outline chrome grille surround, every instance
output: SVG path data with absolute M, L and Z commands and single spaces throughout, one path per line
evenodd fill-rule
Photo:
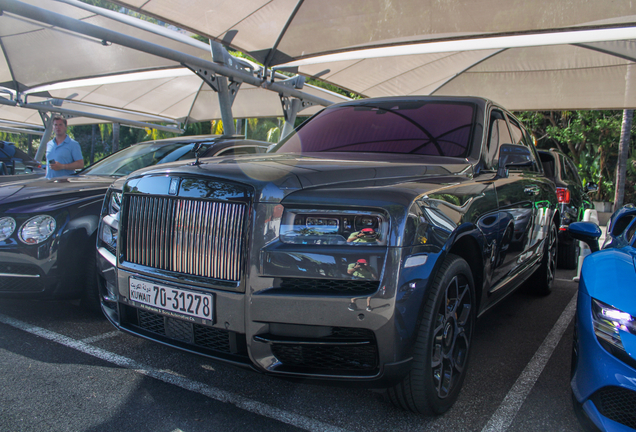
M 148 267 L 190 275 L 226 281 L 237 282 L 241 280 L 242 258 L 247 207 L 246 203 L 223 202 L 174 197 L 133 194 L 125 196 L 126 220 L 123 259 L 128 262 Z

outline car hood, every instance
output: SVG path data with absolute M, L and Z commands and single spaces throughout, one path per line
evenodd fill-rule
M 202 159 L 200 165 L 164 164 L 160 167 L 153 167 L 135 172 L 134 177 L 146 175 L 210 176 L 255 186 L 258 201 L 279 201 L 288 194 L 302 189 L 329 188 L 345 187 L 350 188 L 360 188 L 372 186 L 384 186 L 414 181 L 434 184 L 436 186 L 443 182 L 458 181 L 458 176 L 465 177 L 473 174 L 472 165 L 465 159 L 408 155 L 365 154 L 363 160 L 360 154 L 344 153 L 314 155 L 268 154 L 254 156 Z
M 83 198 L 100 194 L 104 194 L 110 184 L 113 182 L 114 178 L 110 177 L 75 175 L 77 176 L 64 177 L 53 179 L 48 179 L 42 178 L 3 184 L 0 188 L 0 205 L 15 203 L 30 200 L 41 200 L 48 197 L 54 197 L 55 201 L 61 203 L 76 198 Z

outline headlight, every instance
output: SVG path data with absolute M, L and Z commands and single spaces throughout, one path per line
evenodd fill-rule
M 113 192 L 110 194 L 110 198 L 108 204 L 108 213 L 112 215 L 118 214 L 120 210 L 121 206 L 122 194 L 121 192 Z
M 625 352 L 625 349 L 621 340 L 620 331 L 628 332 L 636 336 L 636 319 L 631 315 L 616 308 L 594 299 L 592 299 L 592 315 L 595 334 L 601 343 L 606 343 Z
M 387 245 L 388 224 L 384 216 L 376 212 L 368 211 L 310 210 L 291 210 L 287 209 L 283 215 L 280 238 L 282 242 L 294 244 L 353 245 Z
M 115 218 L 109 215 L 107 215 L 102 219 L 102 223 L 100 229 L 100 239 L 104 244 L 108 248 L 113 252 L 116 250 L 118 238 L 118 219 Z
M 117 246 L 118 238 L 119 212 L 121 207 L 122 193 L 118 191 L 109 191 L 105 197 L 102 213 L 102 218 L 99 229 L 99 243 L 108 249 L 111 253 L 115 254 Z
M 25 222 L 21 227 L 19 233 L 19 237 L 21 241 L 27 244 L 38 244 L 43 242 L 49 238 L 55 231 L 56 227 L 56 222 L 53 217 L 46 215 L 38 215 Z
M 16 227 L 16 223 L 14 219 L 10 217 L 2 217 L 0 220 L 0 241 L 4 241 L 12 235 Z

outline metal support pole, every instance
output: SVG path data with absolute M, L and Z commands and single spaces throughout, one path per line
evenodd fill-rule
M 146 128 L 151 128 L 164 131 L 178 133 L 182 133 L 183 131 L 177 127 L 161 125 L 150 123 L 131 120 L 109 116 L 96 114 L 93 113 L 89 114 L 79 111 L 64 108 L 57 106 L 49 105 L 38 103 L 26 103 L 19 105 L 24 108 L 35 109 L 41 111 L 53 112 L 62 114 L 66 116 L 79 117 L 88 117 L 115 123 L 125 124 L 133 127 Z
M 223 76 L 218 76 L 217 78 L 219 85 L 218 96 L 222 119 L 223 125 L 223 133 L 228 136 L 235 135 L 235 128 L 232 110 L 232 102 L 228 87 L 227 78 Z
M 46 146 L 51 137 L 52 133 L 53 123 L 52 119 L 53 117 L 46 112 L 40 110 L 40 115 L 42 119 L 43 123 L 45 127 L 44 133 L 41 138 L 39 146 L 34 159 L 38 161 L 43 161 L 46 149 Z
M 294 125 L 297 115 L 300 110 L 301 106 L 301 101 L 295 98 L 288 102 L 284 101 L 283 102 L 284 117 L 285 121 L 281 134 L 281 139 L 287 136 L 294 129 Z
M 5 125 L 0 124 L 0 130 L 5 132 L 18 134 L 22 134 L 43 135 L 43 130 L 39 130 L 13 127 L 3 126 Z

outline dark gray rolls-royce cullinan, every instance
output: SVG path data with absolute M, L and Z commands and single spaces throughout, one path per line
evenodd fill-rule
M 476 319 L 523 283 L 540 295 L 549 294 L 554 277 L 559 217 L 554 184 L 545 177 L 531 136 L 509 112 L 490 101 L 473 97 L 395 97 L 359 100 L 330 106 L 308 120 L 266 154 L 202 159 L 192 164 L 174 163 L 142 170 L 116 182 L 105 196 L 98 239 L 98 261 L 103 312 L 116 327 L 131 334 L 280 377 L 341 381 L 384 388 L 393 403 L 416 412 L 431 414 L 446 412 L 458 396 L 468 365 Z

